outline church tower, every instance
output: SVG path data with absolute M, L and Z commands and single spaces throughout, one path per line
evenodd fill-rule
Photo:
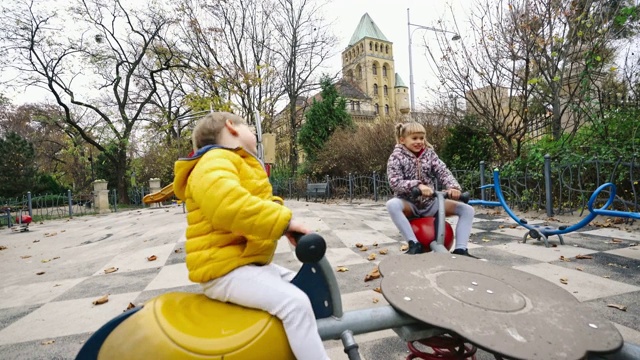
M 342 54 L 342 68 L 343 78 L 355 85 L 371 99 L 371 106 L 377 116 L 385 116 L 405 114 L 409 112 L 409 105 L 407 99 L 408 94 L 406 86 L 395 72 L 395 68 L 393 56 L 393 43 L 388 40 L 369 15 L 365 13 L 362 17 L 347 47 Z

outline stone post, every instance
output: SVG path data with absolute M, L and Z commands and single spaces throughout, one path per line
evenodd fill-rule
M 109 194 L 109 190 L 107 189 L 108 183 L 106 180 L 100 179 L 93 182 L 94 201 L 94 205 L 96 210 L 99 214 L 108 213 L 110 212 L 109 199 L 108 200 Z
M 149 188 L 150 194 L 152 194 L 160 191 L 161 189 L 161 180 L 158 178 L 152 178 L 150 179 L 149 180 Z M 158 207 L 162 207 L 162 203 L 157 201 L 156 206 Z

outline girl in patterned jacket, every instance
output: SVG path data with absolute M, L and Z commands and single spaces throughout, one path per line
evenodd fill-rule
M 434 178 L 447 189 L 448 197 L 453 200 L 445 200 L 445 216 L 458 215 L 459 219 L 456 228 L 456 245 L 453 253 L 469 256 L 467 245 L 471 231 L 474 214 L 474 209 L 470 205 L 456 201 L 461 193 L 461 188 L 451 172 L 425 139 L 426 129 L 418 122 L 410 122 L 396 125 L 395 132 L 397 144 L 389 158 L 387 166 L 388 181 L 396 197 L 389 200 L 386 205 L 392 220 L 404 238 L 409 244 L 408 254 L 421 254 L 424 250 L 422 244 L 418 241 L 409 222 L 410 218 L 434 216 L 438 210 L 438 202 L 432 197 L 435 187 Z M 415 199 L 411 197 L 411 189 L 418 186 L 423 195 Z
M 256 135 L 241 117 L 230 113 L 219 112 L 209 114 L 199 121 L 193 132 L 194 156 L 178 160 L 175 165 L 174 191 L 177 197 L 184 200 L 188 211 L 185 249 L 187 266 L 190 280 L 201 284 L 205 295 L 212 299 L 267 311 L 281 319 L 292 351 L 297 359 L 324 360 L 328 358 L 318 332 L 314 314 L 310 301 L 304 292 L 290 282 L 295 273 L 272 262 L 278 240 L 284 233 L 293 244 L 291 232 L 308 233 L 308 228 L 292 219 L 292 212 L 282 204 L 282 199 L 273 196 L 272 189 L 263 165 L 256 155 Z

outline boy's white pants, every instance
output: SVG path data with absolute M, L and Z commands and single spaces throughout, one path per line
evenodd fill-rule
M 212 299 L 236 304 L 251 308 L 261 309 L 279 318 L 282 322 L 292 351 L 298 360 L 326 360 L 328 357 L 318 333 L 316 321 L 311 304 L 306 294 L 290 282 L 295 274 L 291 271 L 275 264 L 269 264 L 264 266 L 250 265 L 240 266 L 224 276 L 202 284 L 206 296 Z

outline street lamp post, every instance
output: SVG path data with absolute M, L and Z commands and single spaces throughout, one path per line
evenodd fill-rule
M 407 17 L 408 39 L 409 43 L 408 47 L 409 53 L 409 60 L 410 80 L 411 112 L 415 112 L 415 104 L 414 81 L 413 71 L 412 54 L 412 36 L 415 31 L 419 29 L 428 30 L 436 32 L 448 33 L 453 34 L 452 40 L 459 40 L 461 37 L 457 33 L 453 32 L 432 27 L 415 24 L 412 24 L 410 20 L 410 10 L 411 9 L 407 8 Z M 412 25 L 416 29 L 411 30 Z

